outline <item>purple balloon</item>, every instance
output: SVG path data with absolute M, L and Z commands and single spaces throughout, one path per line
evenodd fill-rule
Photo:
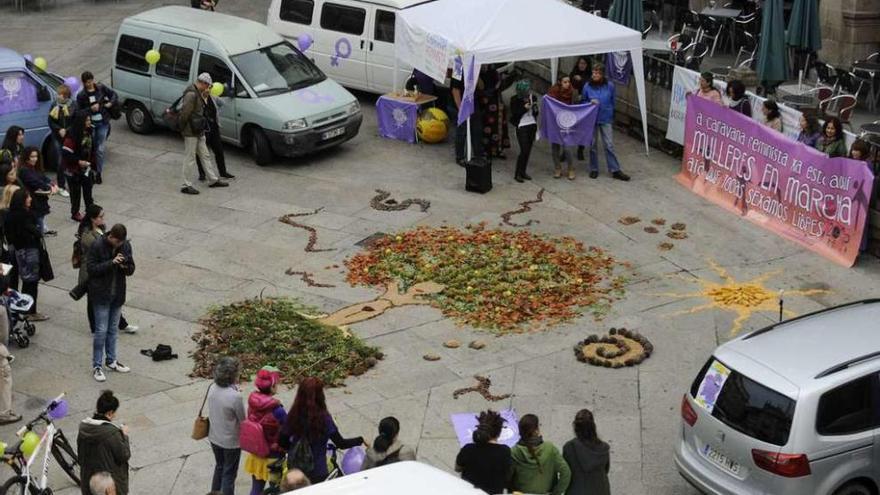
M 298 47 L 301 52 L 305 52 L 312 45 L 314 41 L 311 35 L 307 33 L 302 34 L 297 36 Z
M 81 88 L 81 84 L 80 79 L 75 76 L 69 76 L 64 78 L 64 83 L 70 88 L 71 92 L 74 96 L 78 93 Z
M 30 54 L 26 54 L 22 57 L 29 62 L 33 62 L 33 56 Z
M 344 474 L 349 475 L 360 471 L 365 457 L 365 450 L 363 446 L 358 446 L 348 449 L 344 454 L 341 467 Z
M 59 420 L 63 418 L 68 414 L 69 406 L 67 400 L 61 399 L 55 406 L 55 407 L 48 411 L 48 416 L 51 420 L 55 421 Z

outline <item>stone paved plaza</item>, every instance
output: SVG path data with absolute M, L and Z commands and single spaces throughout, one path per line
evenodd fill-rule
M 656 150 L 646 157 L 641 143 L 616 133 L 623 168 L 635 178 L 629 184 L 611 180 L 607 174 L 590 181 L 582 167 L 577 181 L 553 180 L 547 144 L 540 142 L 531 161 L 532 183 L 513 182 L 513 158 L 495 164 L 495 189 L 485 196 L 464 192 L 463 170 L 453 163 L 451 145 L 410 145 L 378 138 L 373 96 L 360 95 L 365 119 L 359 136 L 335 151 L 260 168 L 240 150 L 227 149 L 228 168 L 237 178 L 228 189 L 203 189 L 198 197 L 179 194 L 182 141 L 170 133 L 136 136 L 120 121 L 113 126 L 103 184 L 95 188 L 96 201 L 106 209 L 106 222 L 127 224 L 137 264 L 124 314 L 142 329 L 137 335 L 120 335 L 120 359 L 134 370 L 129 375 L 109 374 L 105 385 L 92 380 L 90 365 L 91 340 L 83 301 L 74 302 L 66 294 L 77 278 L 68 261 L 76 225 L 68 219 L 66 199 L 53 199 L 49 224 L 60 235 L 48 241 L 57 278 L 40 288 L 39 305 L 52 319 L 40 325 L 29 349 L 12 348 L 16 407 L 27 419 L 59 391 L 69 394 L 72 414 L 60 424 L 73 437 L 79 420 L 89 415 L 100 389 L 111 388 L 123 399 L 118 419 L 131 427 L 133 495 L 192 495 L 208 493 L 213 458 L 207 441 L 193 442 L 188 434 L 208 382 L 189 378 L 193 334 L 208 306 L 259 296 L 294 296 L 328 311 L 378 295 L 374 289 L 349 287 L 341 270 L 325 270 L 359 251 L 355 243 L 376 232 L 388 233 L 419 225 L 463 225 L 483 221 L 497 226 L 501 215 L 545 189 L 544 201 L 517 219 L 540 220 L 529 228 L 534 232 L 570 236 L 608 250 L 619 260 L 631 263 L 625 295 L 602 323 L 584 317 L 541 333 L 496 337 L 454 323 L 429 306 L 401 307 L 350 329 L 387 355 L 375 369 L 328 393 L 329 405 L 344 435 L 373 437 L 379 419 L 392 414 L 401 420 L 403 442 L 417 446 L 419 460 L 451 471 L 458 446 L 449 418 L 452 413 L 511 407 L 520 414 L 537 413 L 542 420 L 544 437 L 560 445 L 570 437 L 573 413 L 586 406 L 595 412 L 601 436 L 612 445 L 612 487 L 617 494 L 692 494 L 673 468 L 671 449 L 680 427 L 679 404 L 684 391 L 713 348 L 730 337 L 736 313 L 716 309 L 673 315 L 707 303 L 701 296 L 673 298 L 660 293 L 698 294 L 701 280 L 721 281 L 710 263 L 717 262 L 739 281 L 774 272 L 764 284 L 771 290 L 828 289 L 828 294 L 786 297 L 786 307 L 799 314 L 855 299 L 876 296 L 880 262 L 864 257 L 851 270 L 838 266 L 710 204 L 679 186 L 672 178 L 680 163 Z M 58 1 L 59 7 L 17 15 L 4 6 L 0 45 L 48 58 L 50 70 L 69 76 L 88 69 L 107 80 L 115 31 L 123 17 L 170 1 Z M 571 347 L 590 333 L 603 333 L 615 325 L 643 332 L 655 345 L 655 354 L 640 366 L 620 369 L 597 368 L 577 361 Z M 432 201 L 429 211 L 381 212 L 368 206 L 376 188 L 388 190 L 398 199 L 420 197 Z M 686 223 L 690 237 L 664 253 L 656 246 L 667 238 L 642 230 L 655 217 Z M 335 251 L 306 254 L 307 232 L 278 222 L 280 215 L 324 209 L 300 220 L 318 229 L 318 245 Z M 475 373 L 491 377 L 493 393 L 513 393 L 509 400 L 491 404 L 475 393 L 453 400 L 452 391 L 473 385 Z M 264 21 L 268 0 L 224 0 L 220 10 Z M 159 343 L 171 344 L 181 359 L 156 364 L 138 352 Z M 291 267 L 308 271 L 336 288 L 313 288 L 283 272 Z M 484 350 L 443 348 L 442 342 L 454 338 L 465 343 L 480 337 L 489 343 Z M 773 310 L 748 317 L 742 332 L 774 322 Z M 53 488 L 64 495 L 79 493 L 56 472 Z M 11 441 L 16 425 L 0 428 L 0 439 Z M 643 222 L 625 227 L 617 219 L 631 214 Z M 246 493 L 250 480 L 240 473 L 240 493 Z M 421 359 L 428 352 L 441 355 L 436 363 Z M 286 389 L 280 397 L 288 405 L 294 392 Z

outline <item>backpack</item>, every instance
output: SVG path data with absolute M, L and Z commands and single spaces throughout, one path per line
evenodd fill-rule
M 310 473 L 314 470 L 315 462 L 312 450 L 311 445 L 304 435 L 288 452 L 287 464 L 289 469 L 298 469 L 305 473 Z
M 166 360 L 177 359 L 178 355 L 174 353 L 171 346 L 164 344 L 157 344 L 156 349 L 143 349 L 139 352 L 147 357 L 151 357 L 153 361 L 162 361 Z
M 180 131 L 180 125 L 179 118 L 181 107 L 182 95 L 169 106 L 163 113 L 162 118 L 166 126 L 172 130 L 178 132 Z
M 264 414 L 258 419 L 252 414 L 248 414 L 248 417 L 240 424 L 240 433 L 239 438 L 241 449 L 262 458 L 268 457 L 273 450 L 278 450 L 277 440 L 280 428 L 280 424 L 274 415 L 274 409 L 280 406 L 280 402 L 275 401 L 273 409 Z

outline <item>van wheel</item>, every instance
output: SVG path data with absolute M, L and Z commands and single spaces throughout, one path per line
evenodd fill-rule
M 255 129 L 251 132 L 250 141 L 250 152 L 257 165 L 262 166 L 268 165 L 274 158 L 270 143 L 263 132 L 259 129 Z
M 867 486 L 861 483 L 857 482 L 853 482 L 845 485 L 836 491 L 835 490 L 834 495 L 873 495 L 872 490 Z
M 127 105 L 126 120 L 129 127 L 132 131 L 138 134 L 147 134 L 153 131 L 154 125 L 151 115 L 143 105 L 137 102 L 132 102 Z

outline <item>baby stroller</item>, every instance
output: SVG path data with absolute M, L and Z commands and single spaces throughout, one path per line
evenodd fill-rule
M 30 342 L 30 337 L 35 334 L 35 328 L 34 324 L 27 320 L 26 315 L 34 303 L 33 298 L 29 295 L 10 289 L 2 295 L 2 304 L 6 305 L 9 324 L 9 341 L 14 342 L 21 348 L 25 348 L 29 346 Z

